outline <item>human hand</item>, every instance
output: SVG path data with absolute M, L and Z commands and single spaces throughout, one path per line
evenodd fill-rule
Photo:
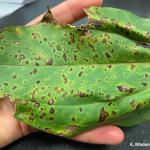
M 13 115 L 15 111 L 15 105 L 8 100 L 3 100 L 5 101 L 0 101 L 0 148 L 1 148 L 24 136 L 25 136 L 35 131 L 37 131 L 36 130 L 25 124 L 17 120 L 13 117 Z M 83 8 L 88 7 L 94 5 L 98 5 L 98 4 L 102 5 L 102 0 L 68 0 L 52 9 L 52 12 L 56 20 L 61 23 L 71 23 L 83 17 L 84 17 Z M 118 144 L 123 141 L 124 135 L 122 131 L 122 130 L 117 127 L 111 125 L 107 125 L 107 126 L 100 127 L 90 131 L 81 134 L 72 139 L 74 140 L 88 143 L 103 144 Z M 29 25 L 37 23 L 41 19 L 43 15 L 40 16 L 28 24 Z

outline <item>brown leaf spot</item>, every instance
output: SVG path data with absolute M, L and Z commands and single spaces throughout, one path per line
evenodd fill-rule
M 48 100 L 48 104 L 51 105 L 55 104 L 54 103 L 54 98 L 53 100 L 52 98 Z
M 108 39 L 107 38 L 103 38 L 102 43 L 107 43 L 108 41 Z
M 143 106 L 141 103 L 138 103 L 136 106 L 136 111 L 141 109 Z
M 37 39 L 39 37 L 38 33 L 33 32 L 32 35 L 33 39 Z
M 64 91 L 64 89 L 59 87 L 54 87 L 54 90 L 58 93 L 60 93 Z
M 45 98 L 45 96 L 42 96 L 42 100 L 46 99 Z
M 98 80 L 98 83 L 102 82 L 100 81 L 102 80 Z
M 97 59 L 98 57 L 97 53 L 96 55 L 94 55 L 93 59 Z
M 75 42 L 75 38 L 74 34 L 70 33 L 70 39 L 71 43 L 74 43 Z
M 86 30 L 82 30 L 82 35 L 87 36 L 91 36 L 91 32 L 90 31 L 85 29 Z
M 62 97 L 66 97 L 67 96 L 67 92 L 65 91 L 62 96 Z
M 39 84 L 40 82 L 40 80 L 37 80 L 36 83 Z
M 67 56 L 65 52 L 63 55 L 64 60 L 67 61 Z
M 34 75 L 36 72 L 37 74 L 37 69 L 35 67 L 33 70 Z
M 50 111 L 48 111 L 52 114 L 56 113 L 55 112 L 54 108 L 50 108 Z
M 51 93 L 49 91 L 48 96 L 51 97 Z
M 39 62 L 38 64 L 36 61 L 35 66 L 39 66 Z
M 73 95 L 74 91 L 75 90 L 71 90 L 71 95 Z
M 146 79 L 148 76 L 148 74 L 146 72 L 145 75 Z
M 135 69 L 136 65 L 132 64 L 131 65 L 130 64 L 131 70 Z
M 134 100 L 132 100 L 130 104 L 133 110 L 135 111 L 139 110 L 144 106 L 140 103 L 138 103 Z
M 19 61 L 20 61 L 26 58 L 25 57 L 24 55 L 19 55 L 19 59 L 18 57 Z
M 116 112 L 114 111 L 112 111 L 112 115 L 116 115 Z
M 52 14 L 50 9 L 48 7 L 48 10 L 44 16 L 43 17 L 41 21 L 40 22 L 44 23 L 48 23 L 57 24 L 57 22 L 54 18 Z
M 104 79 L 107 81 L 105 82 L 109 82 L 109 79 L 108 78 Z
M 124 85 L 120 85 L 122 86 L 117 86 L 118 90 L 121 92 L 133 93 L 134 89 Z
M 17 75 L 15 75 L 14 74 L 13 79 L 16 79 L 17 77 Z
M 79 78 L 80 77 L 83 75 L 83 71 L 82 70 L 79 74 Z
M 100 115 L 99 119 L 100 123 L 101 121 L 105 121 L 108 116 L 109 115 L 107 111 L 103 110 L 105 109 L 103 107 L 100 111 Z
M 80 106 L 79 111 L 82 112 L 82 108 Z
M 77 131 L 78 126 L 76 125 L 72 125 L 68 127 L 67 127 L 66 131 L 67 133 L 71 133 L 75 131 L 76 129 Z
M 40 104 L 41 103 L 35 102 L 35 105 L 33 105 L 37 108 L 39 108 Z
M 49 120 L 52 120 L 50 121 L 54 120 L 54 117 L 50 117 Z
M 134 100 L 132 100 L 131 103 L 130 103 L 133 110 L 136 111 L 140 110 L 143 106 L 141 103 L 138 103 Z
M 147 83 L 143 82 L 140 83 L 144 86 L 147 86 Z
M 108 106 L 111 106 L 112 104 L 112 102 L 108 103 Z
M 12 90 L 15 90 L 17 87 L 18 86 L 13 86 Z
M 8 83 L 2 83 L 6 86 L 8 86 Z
M 74 60 L 77 61 L 77 55 L 74 54 L 73 57 L 74 55 Z
M 54 60 L 50 59 L 46 62 L 46 65 L 53 65 L 53 61 Z
M 89 95 L 83 92 L 80 91 L 75 95 L 81 98 L 89 97 L 87 96 Z
M 34 119 L 34 114 L 32 112 L 29 118 L 30 121 L 33 121 Z
M 70 68 L 69 71 L 71 72 L 73 69 L 74 68 Z
M 111 55 L 107 52 L 106 51 L 105 55 L 107 58 L 111 58 Z
M 94 46 L 90 43 L 87 45 L 89 45 L 89 49 L 90 47 L 92 51 L 96 51 L 95 50 Z
M 42 39 L 46 42 L 47 42 L 47 38 Z
M 40 118 L 42 119 L 47 115 L 45 113 L 41 113 Z
M 59 50 L 61 50 L 61 46 L 59 45 L 57 45 L 57 50 L 61 51 Z
M 32 100 L 30 101 L 35 102 L 36 102 L 35 95 L 35 89 L 32 93 Z
M 110 99 L 110 95 L 106 95 L 105 98 L 105 100 L 109 101 Z
M 72 121 L 75 122 L 75 117 L 72 117 Z
M 68 80 L 68 78 L 64 75 L 63 74 L 64 83 L 67 84 Z
M 110 65 L 105 66 L 110 69 L 112 68 L 112 67 L 111 63 Z

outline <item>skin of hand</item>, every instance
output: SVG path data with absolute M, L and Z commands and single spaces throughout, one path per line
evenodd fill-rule
M 1 148 L 17 140 L 22 137 L 27 135 L 33 132 L 36 132 L 36 129 L 34 129 L 27 125 L 17 120 L 13 117 L 13 115 L 15 111 L 15 105 L 12 103 L 7 99 L 5 100 L 0 101 L 0 148 Z M 67 0 L 52 9 L 51 10 L 56 20 L 60 23 L 72 23 L 77 20 L 81 19 L 85 15 L 83 11 L 83 8 L 88 8 L 86 7 L 93 6 L 102 5 L 102 0 Z M 107 126 L 100 127 L 87 132 L 83 133 L 79 135 L 72 139 L 74 140 L 87 143 L 98 144 L 118 144 L 122 142 L 124 138 L 124 134 L 122 130 L 119 128 L 115 126 L 111 125 L 107 125 Z M 27 25 L 31 25 L 36 23 L 41 20 L 41 19 L 43 15 L 41 15 Z

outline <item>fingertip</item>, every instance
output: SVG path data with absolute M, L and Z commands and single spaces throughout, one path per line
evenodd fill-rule
M 84 11 L 82 10 L 85 8 L 87 8 L 91 6 L 95 6 L 102 5 L 103 1 L 104 0 L 74 0 L 76 1 L 72 0 L 68 0 L 66 1 L 65 1 L 57 6 L 51 9 L 54 17 L 59 23 L 72 23 L 84 17 L 85 15 Z
M 91 6 L 101 6 L 103 4 L 103 0 L 74 0 L 76 1 L 72 0 L 69 0 L 65 1 L 61 3 L 55 7 L 51 9 L 53 15 L 56 20 L 60 23 L 72 23 L 80 19 L 85 16 L 85 14 L 83 10 L 85 8 L 87 8 Z M 33 25 L 41 21 L 41 20 L 45 13 L 41 15 L 32 21 L 27 24 L 27 26 L 29 25 Z
M 109 142 L 111 142 L 107 144 L 113 144 L 114 145 L 122 143 L 124 139 L 124 134 L 122 130 L 118 127 L 114 126 L 110 126 L 108 127 L 109 129 L 108 133 L 108 137 L 110 137 L 110 138 Z
M 84 7 L 95 6 L 101 6 L 103 4 L 103 0 L 84 0 Z
M 106 126 L 100 127 L 90 131 L 83 133 L 82 134 L 75 137 L 74 140 L 87 143 L 96 144 L 105 144 L 114 145 L 119 144 L 123 141 L 124 137 L 124 135 L 123 131 L 119 128 L 115 126 L 110 125 Z

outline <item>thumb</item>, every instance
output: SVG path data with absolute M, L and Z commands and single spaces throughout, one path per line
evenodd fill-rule
M 36 130 L 14 118 L 15 108 L 15 104 L 11 102 L 11 101 L 6 98 L 4 99 L 0 99 L 0 148 L 1 148 L 19 139 L 20 138 L 29 134 L 36 131 Z

